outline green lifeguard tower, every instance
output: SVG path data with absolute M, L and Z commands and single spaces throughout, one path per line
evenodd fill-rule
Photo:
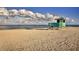
M 65 21 L 66 20 L 62 17 L 54 20 L 58 21 L 56 22 L 52 22 L 48 23 L 49 28 L 58 27 L 56 28 L 61 28 L 66 26 Z

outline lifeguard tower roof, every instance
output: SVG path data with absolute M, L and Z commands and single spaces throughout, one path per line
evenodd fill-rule
M 65 20 L 64 17 L 59 17 L 61 18 L 54 19 L 57 20 Z

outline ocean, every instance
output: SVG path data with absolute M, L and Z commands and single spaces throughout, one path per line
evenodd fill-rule
M 22 29 L 23 28 L 27 29 L 40 28 L 48 28 L 48 25 L 0 25 L 0 29 Z
M 22 28 L 27 29 L 41 28 L 48 28 L 50 26 L 46 25 L 0 25 L 0 29 L 24 29 Z M 79 25 L 66 25 L 66 27 L 79 27 Z

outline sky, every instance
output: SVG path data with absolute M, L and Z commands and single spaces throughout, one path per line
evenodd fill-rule
M 75 19 L 79 19 L 79 7 L 5 7 L 8 9 L 18 9 L 16 10 L 21 9 L 31 10 L 33 12 L 46 13 L 50 13 L 55 14 L 61 16 L 63 16 Z

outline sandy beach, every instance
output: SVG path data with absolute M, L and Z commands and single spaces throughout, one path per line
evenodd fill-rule
M 79 51 L 79 27 L 67 27 L 67 28 L 56 30 L 49 30 L 51 29 L 47 30 L 38 30 L 34 29 L 30 30 L 24 29 L 12 29 L 4 30 L 0 30 L 0 51 Z

